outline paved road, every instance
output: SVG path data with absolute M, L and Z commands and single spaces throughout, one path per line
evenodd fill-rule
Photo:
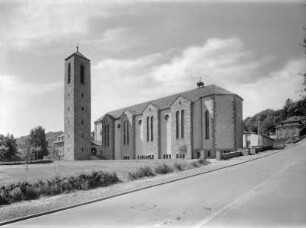
M 15 227 L 20 226 L 24 227 L 43 226 L 74 226 L 91 227 L 95 226 L 104 227 L 171 227 L 184 226 L 191 227 L 222 226 L 226 225 L 235 226 L 306 226 L 306 139 L 295 147 L 267 157 L 243 164 L 176 182 L 129 194 L 92 204 L 24 221 L 9 225 Z

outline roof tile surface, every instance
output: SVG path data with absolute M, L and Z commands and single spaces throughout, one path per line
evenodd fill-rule
M 200 98 L 201 97 L 203 97 L 215 94 L 218 95 L 235 95 L 235 94 L 225 89 L 220 87 L 213 84 L 207 86 L 179 93 L 168 96 L 154 100 L 149 101 L 134 105 L 130 106 L 120 109 L 109 112 L 102 116 L 94 122 L 98 122 L 103 119 L 105 115 L 109 115 L 115 118 L 116 119 L 120 117 L 125 110 L 128 110 L 132 112 L 136 115 L 142 114 L 144 110 L 149 104 L 153 104 L 155 106 L 160 109 L 165 109 L 169 108 L 176 99 L 181 96 L 187 99 L 192 102 L 194 102 Z

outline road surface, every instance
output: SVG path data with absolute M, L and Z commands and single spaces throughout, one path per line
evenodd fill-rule
M 99 202 L 60 212 L 7 225 L 13 227 L 53 226 L 110 227 L 176 227 L 180 226 L 187 227 L 197 227 L 250 226 L 306 226 L 306 139 L 294 147 L 266 157 L 236 166 L 179 181 L 117 197 Z

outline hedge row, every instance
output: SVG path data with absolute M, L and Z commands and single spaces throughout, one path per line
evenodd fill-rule
M 141 178 L 154 176 L 157 174 L 165 174 L 173 172 L 176 170 L 178 171 L 182 171 L 188 169 L 202 166 L 207 164 L 207 161 L 203 159 L 198 159 L 200 160 L 193 161 L 189 166 L 185 164 L 175 163 L 173 165 L 162 164 L 155 167 L 154 172 L 150 166 L 148 166 L 142 167 L 137 170 L 134 172 L 129 172 L 129 179 L 132 180 L 139 179 Z
M 56 177 L 50 180 L 43 181 L 39 180 L 34 183 L 22 182 L 5 186 L 0 186 L 0 205 L 8 204 L 24 200 L 30 200 L 39 198 L 41 196 L 46 196 L 57 195 L 62 193 L 66 193 L 77 190 L 87 190 L 99 187 L 103 187 L 120 182 L 119 178 L 117 176 L 115 172 L 111 174 L 106 172 L 100 171 L 94 171 L 89 174 L 81 174 L 77 176 L 65 177 Z
M 53 163 L 53 160 L 49 160 L 50 159 L 46 160 L 33 160 L 26 162 L 28 161 L 16 161 L 4 162 L 0 162 L 0 165 L 17 165 L 28 164 L 26 163 L 31 164 L 40 164 Z

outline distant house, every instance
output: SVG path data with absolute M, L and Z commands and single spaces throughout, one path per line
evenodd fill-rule
M 63 156 L 64 142 L 64 134 L 61 134 L 61 136 L 60 134 L 54 142 L 54 152 L 58 157 L 62 157 Z
M 57 137 L 57 139 L 53 142 L 54 148 L 54 152 L 57 157 L 62 158 L 64 155 L 64 134 L 62 134 Z M 101 142 L 92 140 L 91 143 L 91 153 L 92 155 L 96 155 L 101 154 L 101 146 L 102 146 Z M 93 138 L 93 135 L 92 136 Z
M 275 140 L 267 136 L 255 134 L 255 133 L 244 132 L 243 137 L 243 146 L 244 148 L 261 147 L 266 147 L 273 146 L 275 141 Z
M 300 136 L 300 132 L 303 126 L 301 119 L 301 117 L 291 117 L 284 121 L 279 122 L 276 126 L 276 130 L 277 140 L 292 139 L 297 138 Z

